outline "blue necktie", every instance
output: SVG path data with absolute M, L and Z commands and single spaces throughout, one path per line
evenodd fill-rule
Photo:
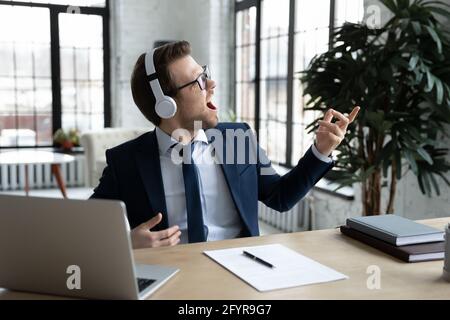
M 193 156 L 194 142 L 192 142 L 190 148 L 184 148 L 190 151 L 190 163 L 186 163 L 186 157 L 183 157 L 184 159 L 182 166 L 184 181 L 187 213 L 188 235 L 188 239 L 189 243 L 200 242 L 206 241 L 207 235 L 207 228 L 204 226 L 200 192 L 197 168 L 193 160 Z

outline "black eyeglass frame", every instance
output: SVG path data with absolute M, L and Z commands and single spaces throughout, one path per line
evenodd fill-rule
M 210 71 L 208 65 L 204 65 L 203 67 L 202 65 L 203 71 L 195 80 L 194 80 L 188 83 L 178 87 L 175 89 L 178 91 L 195 83 L 197 83 L 199 87 L 202 91 L 206 89 L 207 80 L 212 78 L 211 77 Z M 202 88 L 202 84 L 199 79 L 204 76 L 205 78 L 203 87 Z

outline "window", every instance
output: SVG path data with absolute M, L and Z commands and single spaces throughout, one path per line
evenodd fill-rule
M 306 69 L 314 56 L 327 51 L 329 43 L 330 28 L 329 27 L 331 7 L 330 1 L 317 1 L 315 5 L 311 5 L 311 2 L 307 0 L 297 0 L 296 5 L 295 19 L 296 23 L 294 35 L 295 46 L 294 53 L 294 79 L 293 84 L 294 88 L 292 130 L 293 130 L 291 163 L 295 164 L 311 145 L 314 139 L 313 135 L 307 133 L 306 126 L 319 116 L 317 113 L 312 111 L 304 112 L 304 108 L 309 98 L 303 96 L 302 86 L 300 80 L 300 72 Z
M 60 35 L 61 83 L 62 105 L 62 128 L 77 128 L 82 131 L 92 129 L 96 129 L 104 127 L 103 109 L 104 104 L 103 99 L 103 58 L 102 17 L 93 15 L 78 15 L 64 13 L 59 15 Z M 73 26 L 79 26 L 75 29 Z
M 348 21 L 357 22 L 363 18 L 363 0 L 319 0 L 314 2 L 309 0 L 245 0 L 236 2 L 236 107 L 238 120 L 248 122 L 257 132 L 260 145 L 265 148 L 271 161 L 289 167 L 294 166 L 313 142 L 313 135 L 306 132 L 305 127 L 320 115 L 310 111 L 303 112 L 308 97 L 303 97 L 299 71 L 305 70 L 314 56 L 324 52 L 329 48 L 330 31 Z
M 13 32 L 1 32 L 0 58 L 2 62 L 0 66 L 0 127 L 1 131 L 0 146 L 28 145 L 41 144 L 47 145 L 51 144 L 52 128 L 52 105 L 50 27 L 49 11 L 44 8 L 38 8 L 7 6 L 0 6 L 0 30 L 17 30 Z M 27 21 L 27 28 L 23 28 L 23 20 Z
M 9 31 L 0 33 L 0 58 L 2 62 L 0 66 L 0 148 L 17 147 L 51 147 L 53 134 L 58 128 L 83 130 L 95 129 L 110 125 L 109 72 L 109 51 L 108 2 L 99 0 L 63 0 L 47 1 L 35 0 L 26 2 L 21 1 L 11 6 L 11 1 L 0 1 L 0 29 Z
M 260 124 L 259 137 L 259 142 L 272 160 L 278 163 L 286 164 L 286 144 L 278 142 L 285 141 L 286 136 L 287 122 L 287 100 L 288 70 L 287 66 L 288 56 L 288 38 L 289 16 L 289 0 L 264 0 L 262 3 L 261 38 L 260 36 L 261 56 L 260 93 L 260 115 L 259 120 Z
M 236 85 L 237 114 L 239 118 L 242 121 L 248 122 L 254 129 L 255 125 L 255 86 L 256 68 L 255 54 L 256 32 L 256 7 L 252 7 L 247 9 L 237 12 L 236 19 Z

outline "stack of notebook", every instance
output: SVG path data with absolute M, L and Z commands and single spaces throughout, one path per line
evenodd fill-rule
M 394 215 L 382 215 L 380 216 L 372 216 L 351 218 L 347 219 L 346 226 L 341 226 L 340 229 L 342 233 L 400 259 L 407 262 L 414 262 L 436 260 L 444 259 L 444 232 L 440 230 L 421 224 L 415 222 L 411 220 Z

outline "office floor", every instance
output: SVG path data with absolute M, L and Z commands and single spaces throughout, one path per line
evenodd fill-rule
M 68 188 L 67 191 L 68 197 L 71 199 L 87 199 L 92 193 L 92 188 Z M 62 198 L 61 192 L 57 189 L 47 189 L 43 190 L 30 190 L 30 196 L 43 197 L 58 198 Z M 275 234 L 283 232 L 282 231 L 269 225 L 265 223 L 260 221 L 259 224 L 260 230 L 260 234 L 262 235 Z M 16 191 L 10 191 L 0 192 L 2 194 L 25 195 L 23 191 L 20 190 Z

